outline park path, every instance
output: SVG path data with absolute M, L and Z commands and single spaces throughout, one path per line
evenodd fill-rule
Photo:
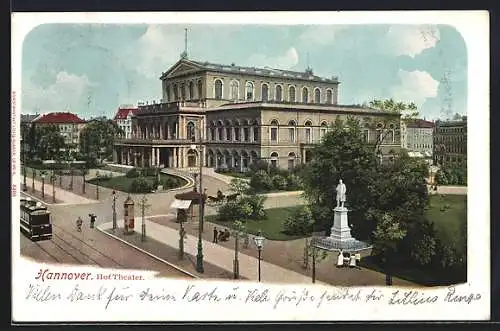
M 311 277 L 292 271 L 271 263 L 261 260 L 261 271 L 262 279 L 269 283 L 311 283 Z M 228 271 L 233 271 L 234 250 L 219 245 L 203 239 L 203 244 L 204 260 L 209 263 Z M 178 248 L 178 240 L 179 236 L 178 231 L 168 227 L 160 225 L 147 218 L 145 220 L 148 236 L 149 237 L 170 247 Z M 239 264 L 239 272 L 242 277 L 251 280 L 258 280 L 258 258 L 253 257 L 242 253 L 238 254 Z M 197 255 L 197 237 L 187 234 L 185 249 L 185 253 L 195 256 Z M 108 222 L 97 226 L 102 231 L 109 231 L 112 227 L 112 223 Z M 317 284 L 326 285 L 325 283 L 317 282 Z

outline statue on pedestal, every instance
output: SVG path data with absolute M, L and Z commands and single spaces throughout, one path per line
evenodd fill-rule
M 339 179 L 339 183 L 336 188 L 337 196 L 336 194 L 337 207 L 344 208 L 344 203 L 346 200 L 346 186 L 343 182 L 342 179 Z

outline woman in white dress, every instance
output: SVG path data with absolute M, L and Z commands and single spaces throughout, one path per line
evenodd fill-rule
M 344 258 L 342 249 L 341 251 L 340 249 L 339 254 L 337 258 L 337 267 L 343 267 L 344 263 Z

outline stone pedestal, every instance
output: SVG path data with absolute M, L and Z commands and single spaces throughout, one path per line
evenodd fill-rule
M 334 219 L 333 226 L 331 229 L 331 233 L 330 238 L 338 242 L 345 242 L 355 240 L 351 235 L 351 230 L 348 224 L 348 209 L 344 207 L 336 207 L 334 210 Z

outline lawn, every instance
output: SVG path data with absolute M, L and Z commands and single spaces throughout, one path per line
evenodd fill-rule
M 263 236 L 270 240 L 276 240 L 281 241 L 297 239 L 307 237 L 305 236 L 294 236 L 288 235 L 282 232 L 284 222 L 291 213 L 299 207 L 288 207 L 284 208 L 266 209 L 267 216 L 266 219 L 258 221 L 252 220 L 247 221 L 247 225 L 248 231 L 252 234 L 256 234 L 261 230 Z M 231 222 L 218 221 L 215 215 L 206 216 L 207 221 L 224 226 L 231 226 Z
M 99 185 L 105 187 L 116 190 L 129 193 L 128 192 L 132 193 L 131 188 L 132 182 L 138 178 L 131 178 L 124 176 L 115 176 L 113 177 L 99 180 Z M 173 183 L 168 187 L 164 187 L 164 189 L 170 189 L 180 187 L 186 184 L 185 180 L 178 177 L 161 173 L 161 181 L 168 179 L 170 183 Z M 152 185 L 156 180 L 158 176 L 146 176 L 145 179 Z M 96 184 L 98 179 L 94 179 L 88 180 L 89 183 Z
M 430 198 L 429 207 L 425 214 L 435 225 L 436 229 L 443 241 L 451 243 L 458 249 L 466 250 L 467 246 L 467 196 L 463 195 L 432 195 Z

